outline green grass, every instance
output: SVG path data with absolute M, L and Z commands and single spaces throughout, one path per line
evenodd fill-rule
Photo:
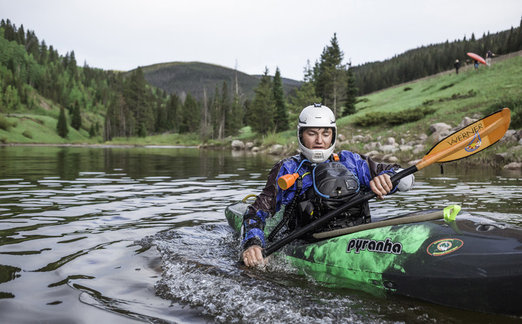
M 124 145 L 166 145 L 195 146 L 200 144 L 200 140 L 198 134 L 176 134 L 167 133 L 163 134 L 155 135 L 143 137 L 130 137 L 132 138 L 120 137 L 114 138 L 105 144 Z
M 103 125 L 103 117 L 98 114 L 90 112 L 82 112 L 83 127 L 78 130 L 74 129 L 69 125 L 67 138 L 61 138 L 58 134 L 56 128 L 60 109 L 58 105 L 32 91 L 31 94 L 31 100 L 36 103 L 31 108 L 24 106 L 16 112 L 8 114 L 0 114 L 0 142 L 4 144 L 11 143 L 36 144 L 94 144 L 102 142 L 102 136 L 97 136 L 90 138 L 88 130 L 92 124 L 98 122 L 101 128 Z M 71 117 L 66 111 L 67 120 L 70 124 Z
M 12 124 L 8 131 L 4 129 L 0 129 L 0 137 L 3 143 L 45 144 L 51 144 L 82 143 L 91 144 L 99 142 L 101 138 L 96 138 L 90 139 L 87 131 L 83 129 L 77 130 L 69 126 L 69 131 L 67 137 L 63 138 L 58 135 L 56 129 L 57 119 L 49 116 L 28 114 L 27 113 L 21 114 L 16 114 L 2 117 Z
M 264 146 L 268 146 L 278 144 L 284 145 L 287 144 L 291 144 L 292 141 L 295 141 L 295 137 L 296 135 L 295 131 L 289 131 L 291 130 L 283 132 L 277 133 L 269 133 L 262 137 L 262 145 Z
M 361 97 L 356 105 L 357 113 L 338 120 L 339 133 L 344 135 L 348 139 L 358 134 L 366 134 L 372 136 L 373 140 L 382 142 L 386 137 L 393 137 L 398 141 L 403 138 L 406 142 L 414 140 L 422 133 L 428 134 L 429 125 L 439 122 L 444 122 L 454 127 L 458 125 L 464 117 L 481 118 L 502 108 L 507 107 L 512 110 L 510 128 L 518 130 L 522 127 L 522 63 L 522 57 L 518 56 L 494 64 L 490 67 L 480 66 L 479 71 L 475 71 L 471 68 L 462 69 L 458 76 L 453 73 L 445 73 L 425 78 L 383 90 Z M 500 143 L 481 153 L 458 163 L 479 163 L 494 164 L 494 154 L 507 152 L 507 162 L 514 161 L 522 161 L 522 149 L 518 149 L 515 143 L 508 144 Z M 433 113 L 424 115 L 420 120 L 393 125 L 383 122 L 365 127 L 357 126 L 356 121 L 363 119 L 372 120 L 372 115 L 397 116 L 402 113 L 407 115 L 409 111 L 421 110 L 427 106 Z M 341 144 L 338 148 L 364 153 L 364 143 Z M 424 155 L 414 156 L 409 153 L 398 153 L 397 157 L 401 160 L 406 161 L 420 158 Z M 428 140 L 425 144 L 426 151 L 433 145 L 433 141 Z
M 285 145 L 297 145 L 295 136 L 296 132 L 295 130 L 289 130 L 282 132 L 277 133 L 273 132 L 270 132 L 260 137 L 259 135 L 252 131 L 250 126 L 246 126 L 241 129 L 236 137 L 237 139 L 242 140 L 246 142 L 252 142 L 256 145 L 267 146 L 278 144 Z
M 496 100 L 503 97 L 520 97 L 522 93 L 520 85 L 522 80 L 522 57 L 515 57 L 495 64 L 490 67 L 481 66 L 478 72 L 471 69 L 463 69 L 459 75 L 452 73 L 430 77 L 394 87 L 365 96 L 361 98 L 368 101 L 357 104 L 357 108 L 359 112 L 384 111 L 391 112 L 414 108 L 422 105 L 424 101 L 432 100 L 436 103 L 441 99 L 451 97 L 456 94 L 466 94 L 473 90 L 478 95 L 461 100 L 445 101 L 434 105 L 443 111 L 456 108 L 460 110 L 470 110 L 474 107 L 484 107 Z M 408 91 L 403 90 L 408 87 L 412 89 Z M 451 84 L 451 87 L 446 87 Z
M 378 126 L 363 129 L 384 137 L 393 133 L 403 133 L 407 129 L 426 132 L 430 124 L 437 122 L 444 122 L 452 126 L 458 125 L 463 117 L 476 115 L 476 117 L 485 115 L 487 111 L 491 111 L 493 106 L 497 103 L 499 109 L 503 108 L 502 101 L 509 102 L 521 102 L 522 96 L 522 57 L 515 57 L 494 64 L 490 67 L 481 66 L 478 72 L 470 68 L 462 69 L 458 76 L 453 73 L 447 73 L 418 80 L 373 93 L 362 98 L 356 106 L 357 113 L 339 120 L 338 125 L 348 135 L 353 132 L 354 121 L 367 113 L 394 113 L 407 110 L 418 109 L 428 104 L 435 112 L 416 122 L 406 124 L 391 128 Z

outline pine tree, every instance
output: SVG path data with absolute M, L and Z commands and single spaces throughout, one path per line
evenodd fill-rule
M 69 62 L 67 68 L 72 78 L 73 78 L 78 81 L 78 73 L 77 64 L 74 51 L 71 51 L 70 55 L 69 56 Z
M 248 122 L 252 129 L 254 131 L 261 134 L 265 134 L 270 131 L 274 131 L 275 126 L 274 123 L 274 115 L 275 105 L 273 97 L 272 84 L 271 78 L 268 74 L 268 69 L 266 68 L 260 82 L 255 90 L 255 96 L 253 101 L 249 108 L 249 118 Z
M 131 73 L 130 77 L 126 83 L 124 93 L 125 101 L 130 112 L 131 112 L 131 116 L 135 123 L 128 123 L 129 135 L 131 136 L 136 135 L 140 130 L 143 134 L 143 129 L 147 132 L 150 130 L 154 129 L 155 123 L 155 115 L 152 108 L 152 95 L 147 88 L 147 83 L 144 77 L 143 70 L 139 67 Z
M 313 70 L 310 66 L 310 62 L 308 61 L 303 71 L 304 73 L 303 82 L 298 89 L 296 89 L 292 95 L 288 99 L 288 109 L 290 116 L 290 121 L 292 121 L 292 127 L 293 125 L 293 121 L 296 121 L 298 116 L 304 107 L 311 105 L 314 103 L 321 103 L 321 99 L 316 95 L 315 90 L 313 75 Z
M 226 81 L 223 81 L 221 93 L 220 106 L 221 107 L 220 116 L 218 117 L 219 127 L 218 138 L 221 139 L 228 135 L 232 132 L 230 123 L 231 119 L 231 104 L 230 97 L 228 89 L 228 85 Z
M 180 133 L 193 133 L 199 131 L 200 119 L 200 108 L 198 103 L 194 97 L 190 94 L 188 94 L 183 105 L 182 112 L 182 121 L 180 127 Z
M 207 91 L 205 86 L 203 89 L 203 99 L 201 116 L 200 127 L 200 137 L 203 141 L 207 141 L 208 139 L 212 138 L 213 131 L 211 123 L 211 117 L 210 108 L 211 104 L 207 96 Z
M 276 68 L 276 72 L 273 81 L 272 85 L 275 108 L 274 119 L 275 131 L 280 132 L 288 129 L 289 126 L 288 121 L 288 112 L 287 107 L 285 101 L 283 87 L 279 68 Z
M 347 78 L 346 95 L 345 108 L 343 111 L 342 115 L 345 116 L 356 113 L 355 105 L 356 103 L 356 98 L 358 91 L 357 87 L 356 86 L 355 77 L 352 70 L 352 69 L 349 63 L 349 67 L 346 73 L 347 73 Z
M 211 100 L 211 104 L 210 108 L 211 114 L 211 120 L 213 120 L 213 137 L 214 139 L 216 135 L 219 139 L 219 135 L 223 132 L 220 128 L 221 112 L 221 102 L 218 85 L 216 85 L 214 92 L 213 98 Z
M 156 111 L 156 121 L 155 132 L 160 133 L 162 133 L 168 130 L 168 126 L 167 111 L 166 107 L 163 105 L 159 105 Z
M 104 140 L 106 141 L 111 140 L 115 137 L 130 136 L 129 131 L 129 124 L 134 125 L 135 121 L 132 115 L 128 110 L 124 99 L 121 94 L 116 94 L 109 104 L 106 114 L 105 118 L 104 133 Z
M 78 101 L 76 101 L 73 110 L 71 120 L 71 126 L 77 130 L 79 130 L 82 124 L 81 117 L 81 113 Z
M 65 109 L 62 107 L 61 107 L 57 125 L 57 129 L 58 135 L 62 137 L 63 138 L 67 137 L 68 131 L 67 121 L 66 118 Z
M 24 45 L 26 44 L 25 33 L 23 25 L 21 25 L 17 32 L 17 39 L 16 39 L 18 43 Z
M 230 135 L 234 135 L 238 133 L 243 124 L 244 110 L 244 108 L 240 100 L 239 94 L 236 92 L 234 95 L 232 103 L 230 121 Z
M 4 93 L 2 97 L 2 102 L 0 102 L 4 108 L 0 107 L 0 111 L 5 110 L 5 112 L 13 112 L 17 110 L 19 108 L 20 104 L 20 98 L 18 92 L 16 88 L 10 85 L 9 84 L 6 88 Z
M 137 135 L 140 137 L 146 137 L 147 135 L 147 128 L 144 121 L 140 122 L 138 127 L 138 131 Z
M 241 99 L 242 95 L 240 91 L 238 79 L 237 66 L 236 67 L 235 72 L 234 93 L 232 101 L 231 113 L 230 120 L 231 130 L 230 134 L 233 135 L 237 134 L 243 125 L 243 120 L 245 113 L 244 107 Z
M 314 68 L 314 81 L 316 94 L 322 99 L 322 103 L 330 107 L 337 116 L 338 114 L 337 107 L 340 101 L 340 96 L 342 92 L 342 87 L 344 87 L 344 69 L 342 65 L 343 53 L 339 47 L 335 32 L 329 46 L 324 47 L 320 62 L 317 62 Z
M 238 81 L 237 71 L 236 69 L 233 95 L 232 100 L 228 104 L 229 109 L 227 111 L 226 120 L 225 135 L 227 136 L 234 135 L 238 133 L 243 124 L 244 110 L 241 102 L 241 98 Z
M 168 100 L 167 105 L 167 129 L 175 133 L 179 132 L 180 119 L 179 116 L 181 104 L 179 97 L 174 93 L 170 96 L 169 102 Z
M 321 102 L 321 98 L 315 95 L 315 91 L 314 86 L 311 82 L 303 82 L 293 95 L 289 97 L 289 112 L 295 115 L 300 113 L 303 108 L 312 104 Z M 297 118 L 290 118 L 290 120 L 294 120 Z
M 91 126 L 89 130 L 89 137 L 92 138 L 96 136 L 96 132 L 95 125 L 93 124 L 91 124 Z

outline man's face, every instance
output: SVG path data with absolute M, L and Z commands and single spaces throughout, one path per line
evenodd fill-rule
M 328 149 L 332 142 L 333 133 L 331 128 L 305 128 L 302 133 L 302 141 L 303 145 L 309 149 Z

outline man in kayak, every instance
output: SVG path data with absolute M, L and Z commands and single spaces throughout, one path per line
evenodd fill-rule
M 254 266 L 265 263 L 261 249 L 265 247 L 266 240 L 263 232 L 266 218 L 271 217 L 284 206 L 285 212 L 281 225 L 286 225 L 287 232 L 304 226 L 333 209 L 367 191 L 372 190 L 380 200 L 387 194 L 396 190 L 403 191 L 409 190 L 413 185 L 414 180 L 413 175 L 403 178 L 394 189 L 390 178 L 400 167 L 396 165 L 378 163 L 365 156 L 344 150 L 337 154 L 333 153 L 336 142 L 337 128 L 334 114 L 329 108 L 320 104 L 315 104 L 304 108 L 300 114 L 298 124 L 298 139 L 300 154 L 278 161 L 270 171 L 266 185 L 254 203 L 249 206 L 243 217 L 242 238 L 242 260 L 246 266 Z M 337 216 L 326 225 L 315 231 L 319 232 L 371 222 L 368 201 Z M 296 174 L 295 182 L 284 184 L 285 175 Z M 269 235 L 269 240 L 273 237 L 282 226 L 277 226 L 275 231 Z

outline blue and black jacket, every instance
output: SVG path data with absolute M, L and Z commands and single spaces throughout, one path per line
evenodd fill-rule
M 302 175 L 312 171 L 313 165 L 309 163 L 301 163 L 305 158 L 301 155 L 296 155 L 280 161 L 274 165 L 269 174 L 266 185 L 254 203 L 249 206 L 243 218 L 243 250 L 253 245 L 265 246 L 264 228 L 266 219 L 272 216 L 281 209 L 282 206 L 286 206 L 293 200 L 297 190 L 295 185 L 285 190 L 280 189 L 277 185 L 277 179 L 286 174 L 291 174 L 296 172 Z M 360 186 L 362 191 L 370 190 L 370 181 L 376 176 L 385 173 L 393 174 L 400 166 L 393 164 L 378 163 L 366 156 L 348 151 L 341 151 L 338 155 L 340 162 L 359 179 Z M 301 195 L 307 191 L 313 184 L 312 177 L 303 177 Z M 331 163 L 332 158 L 322 163 Z

